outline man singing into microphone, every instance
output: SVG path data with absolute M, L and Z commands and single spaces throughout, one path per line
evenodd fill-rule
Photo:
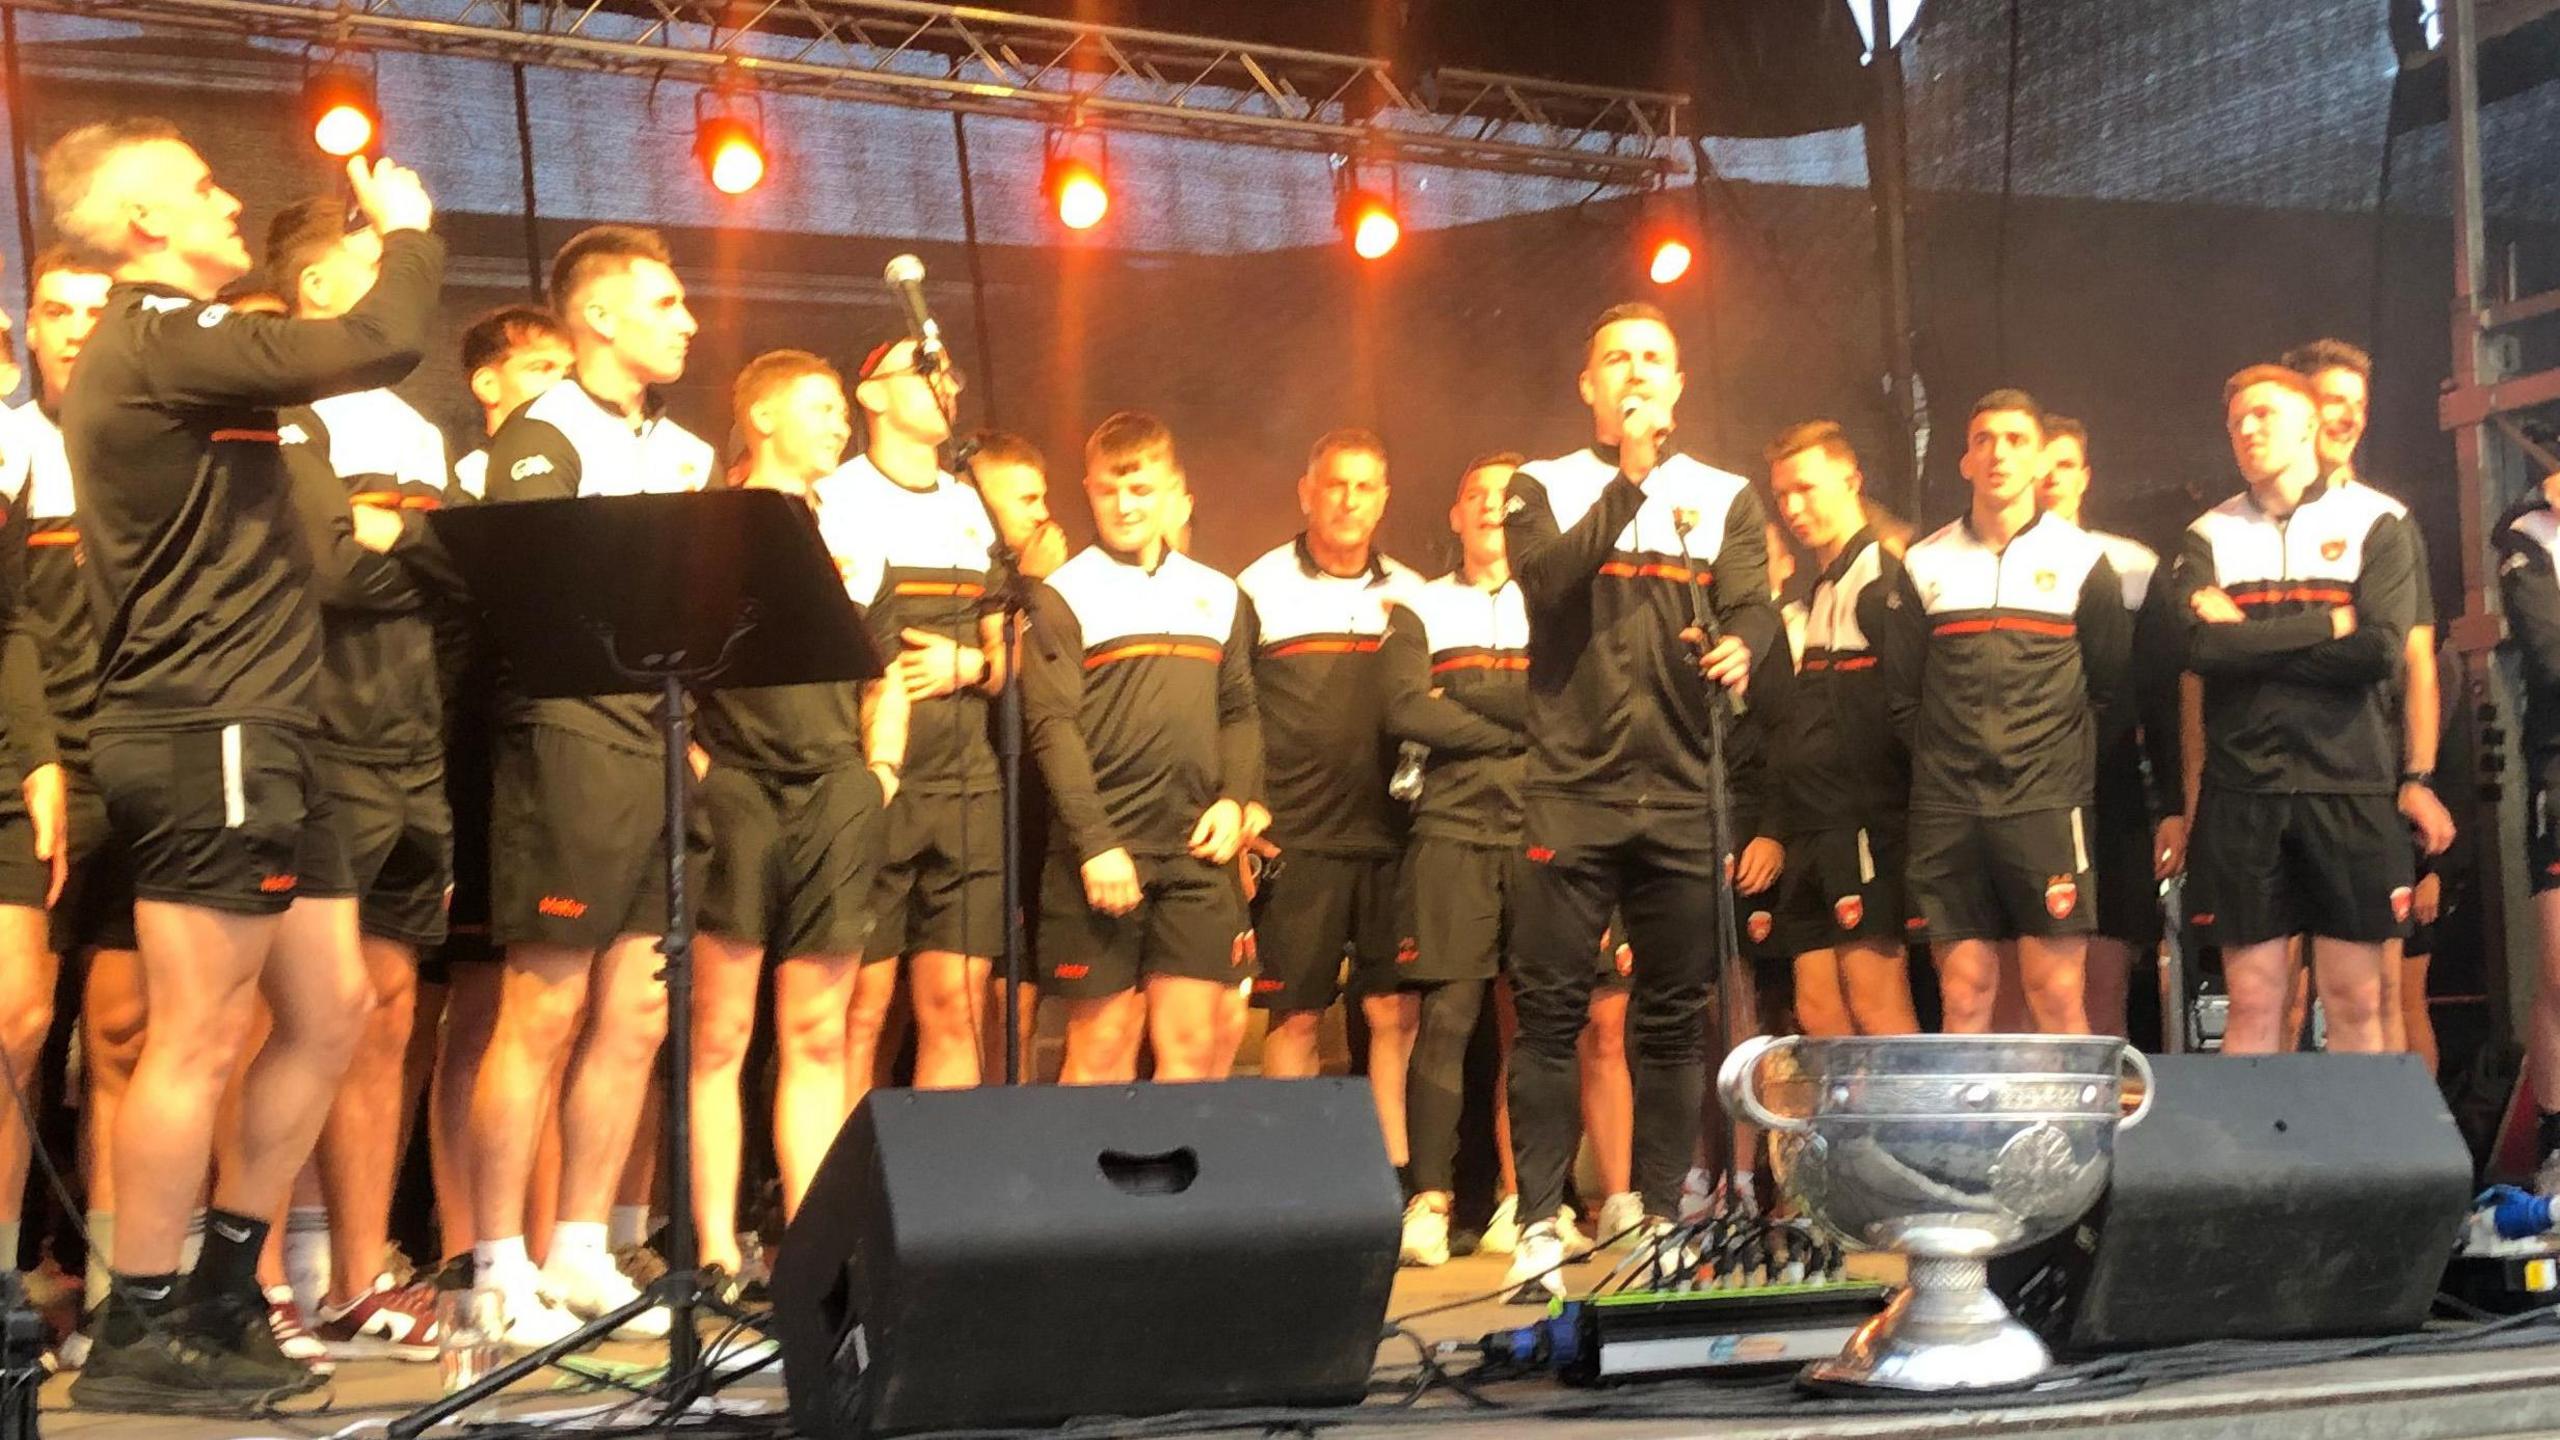
M 236 314 L 211 298 L 251 267 L 236 223 L 241 208 L 172 125 L 128 119 L 84 127 L 55 142 L 44 163 L 48 208 L 67 243 L 105 265 L 118 282 L 65 403 L 62 419 L 102 663 L 91 760 L 114 825 L 133 844 L 138 932 L 152 1019 L 113 1141 L 118 1200 L 116 1294 L 74 1396 L 108 1408 L 241 1408 L 318 1382 L 278 1351 L 254 1271 L 267 1226 L 312 1147 L 361 1024 L 366 994 L 347 859 L 308 747 L 321 635 L 278 434 L 278 408 L 400 379 L 419 361 L 443 273 L 428 197 L 409 171 L 351 160 L 357 203 L 384 245 L 380 278 L 362 302 L 333 321 Z M 199 1263 L 183 1291 L 178 1272 L 187 1216 L 205 1187 L 219 1107 L 264 996 L 273 1031 L 240 1082 L 238 1151 L 224 1156 Z
M 1650 1222 L 1675 1215 L 1703 1091 L 1704 1016 L 1715 958 L 1720 858 L 1702 844 L 1712 803 L 1709 707 L 1744 688 L 1753 661 L 1778 643 L 1778 618 L 1766 594 L 1765 514 L 1746 480 L 1675 452 L 1670 420 L 1684 387 L 1676 341 L 1660 309 L 1631 303 L 1607 310 L 1589 333 L 1578 389 L 1593 414 L 1595 445 L 1579 453 L 1522 467 L 1512 481 L 1505 534 L 1528 611 L 1530 668 L 1523 832 L 1528 869 L 1511 961 L 1520 1029 L 1508 1079 L 1524 1229 L 1510 1276 L 1560 1292 L 1564 1245 L 1555 1224 L 1577 1136 L 1576 1041 L 1585 1023 L 1595 953 L 1613 908 L 1623 909 L 1635 956 L 1629 1044 L 1635 1086 L 1634 1179 Z M 1683 635 L 1691 626 L 1697 585 L 1721 634 L 1700 658 Z

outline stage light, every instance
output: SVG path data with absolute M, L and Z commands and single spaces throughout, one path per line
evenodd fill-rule
M 1648 270 L 1650 280 L 1659 285 L 1673 284 L 1685 276 L 1691 269 L 1694 257 L 1691 247 L 1684 241 L 1676 237 L 1665 237 L 1654 246 Z
M 1084 125 L 1080 115 L 1071 113 L 1065 125 L 1049 130 L 1044 142 L 1045 161 L 1041 189 L 1060 224 L 1072 232 L 1090 231 L 1104 220 L 1111 206 L 1107 133 Z
M 310 118 L 314 143 L 324 154 L 343 158 L 374 151 L 378 146 L 381 127 L 372 77 L 348 65 L 332 65 L 313 70 L 305 82 L 305 108 Z
M 1364 260 L 1376 261 L 1395 249 L 1401 238 L 1401 225 L 1390 201 L 1382 195 L 1372 191 L 1354 190 L 1342 202 L 1341 223 L 1351 242 L 1354 253 Z
M 755 189 L 766 177 L 768 169 L 760 106 L 752 94 L 724 90 L 702 92 L 697 98 L 697 118 L 694 150 L 712 187 L 723 195 L 738 196 Z
M 1687 190 L 1654 189 L 1644 197 L 1638 236 L 1649 279 L 1656 285 L 1670 286 L 1686 278 L 1693 270 L 1701 246 L 1693 205 L 1693 193 Z
M 1071 230 L 1082 231 L 1092 229 L 1107 215 L 1110 202 L 1109 191 L 1100 173 L 1084 160 L 1064 156 L 1051 159 L 1045 186 L 1061 223 Z

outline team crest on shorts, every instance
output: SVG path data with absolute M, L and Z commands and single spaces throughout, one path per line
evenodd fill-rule
M 2049 593 L 2057 588 L 2058 578 L 2055 572 L 2048 570 L 2040 570 L 2034 574 L 2034 584 L 2039 591 Z
M 2052 877 L 2045 890 L 2044 903 L 2049 915 L 2056 920 L 2067 919 L 2074 913 L 2078 900 L 2076 879 L 2070 875 Z
M 2322 543 L 2320 553 L 2324 560 L 2336 561 L 2342 558 L 2346 549 L 2346 542 L 2342 539 L 2333 538 Z
M 1415 964 L 1419 958 L 1419 948 L 1417 939 L 1410 937 L 1400 939 L 1395 959 L 1396 964 L 1401 967 Z
M 1748 918 L 1748 932 L 1750 940 L 1755 943 L 1765 943 L 1769 938 L 1773 929 L 1773 920 L 1770 912 L 1766 910 L 1755 910 Z
M 1836 898 L 1833 909 L 1836 923 L 1842 931 L 1854 931 L 1863 920 L 1863 898 L 1857 895 L 1848 895 Z
M 2395 922 L 2405 923 L 2410 919 L 2413 906 L 2413 893 L 2411 887 L 2401 886 L 2393 889 L 2390 893 L 2390 905 Z

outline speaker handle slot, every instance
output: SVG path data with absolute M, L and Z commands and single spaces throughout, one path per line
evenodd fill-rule
M 1104 1178 L 1121 1192 L 1142 1197 L 1185 1193 L 1198 1178 L 1199 1164 L 1196 1152 L 1188 1146 L 1148 1155 L 1109 1149 L 1100 1153 L 1096 1161 Z

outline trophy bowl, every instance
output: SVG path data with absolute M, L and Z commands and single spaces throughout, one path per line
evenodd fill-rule
M 1885 1310 L 1860 1328 L 1838 1357 L 1811 1365 L 1804 1378 L 1817 1384 L 1934 1392 L 2014 1385 L 2051 1366 L 2048 1349 L 1987 1289 L 1986 1260 L 2057 1236 L 2086 1212 L 2106 1188 L 2117 1128 L 2139 1123 L 2154 1095 L 2149 1064 L 2137 1050 L 2111 1037 L 2048 1035 L 1924 1035 L 1844 1038 L 1757 1037 L 1732 1050 L 1717 1081 L 1731 1111 L 1772 1132 L 1774 1167 L 1783 1188 L 1812 1219 L 1850 1245 L 1907 1255 L 1909 1277 Z M 2122 1108 L 2126 1067 L 2141 1077 L 2141 1098 L 2129 1115 Z

